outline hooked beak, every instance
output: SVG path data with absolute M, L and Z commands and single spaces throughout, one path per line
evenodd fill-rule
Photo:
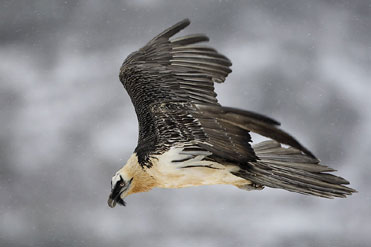
M 108 202 L 109 207 L 114 208 L 118 202 L 121 205 L 125 206 L 126 205 L 125 201 L 121 198 L 121 194 L 123 193 L 125 188 L 122 188 L 120 191 L 115 193 L 115 191 L 111 192 L 110 196 L 109 196 L 108 200 L 107 204 Z
M 109 207 L 113 208 L 115 207 L 117 203 L 123 206 L 127 206 L 126 205 L 125 201 L 121 198 L 121 195 L 128 190 L 130 186 L 133 179 L 131 179 L 125 187 L 116 186 L 112 191 L 110 194 L 107 202 Z
M 115 199 L 113 198 L 112 197 L 112 193 L 111 193 L 108 199 L 108 203 L 107 201 L 109 207 L 114 208 L 116 205 L 117 204 Z

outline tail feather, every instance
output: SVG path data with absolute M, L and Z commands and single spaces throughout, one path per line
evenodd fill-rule
M 253 183 L 253 188 L 260 188 L 265 186 L 284 189 L 289 191 L 329 198 L 340 197 L 345 197 L 357 191 L 345 186 L 350 183 L 343 178 L 330 174 L 335 170 L 326 166 L 319 164 L 319 160 L 306 148 L 299 143 L 293 136 L 278 128 L 279 123 L 272 119 L 262 115 L 253 112 L 245 111 L 234 108 L 205 104 L 197 104 L 196 107 L 201 114 L 198 116 L 205 131 L 208 135 L 211 146 L 205 146 L 206 149 L 221 156 L 225 159 L 238 163 L 241 169 L 233 174 L 246 179 Z M 259 143 L 251 147 L 249 143 L 251 141 L 249 133 L 250 131 L 271 139 L 272 140 Z M 283 147 L 280 144 L 290 146 L 289 148 Z M 231 142 L 234 146 L 231 150 Z M 224 132 L 220 131 L 222 128 Z
M 280 143 L 273 141 L 266 141 L 253 146 L 254 151 L 259 158 L 256 162 L 251 162 L 248 169 L 239 171 L 236 175 L 249 180 L 257 184 L 274 188 L 279 188 L 294 192 L 328 198 L 341 197 L 345 197 L 357 191 L 344 185 L 349 184 L 349 182 L 343 178 L 327 173 L 335 170 L 320 164 L 318 160 L 300 151 L 293 148 L 283 148 Z

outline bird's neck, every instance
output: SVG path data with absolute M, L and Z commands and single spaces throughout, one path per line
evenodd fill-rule
M 130 194 L 149 191 L 150 190 L 155 187 L 156 187 L 157 184 L 154 178 L 149 175 L 146 171 L 147 168 L 144 168 L 139 164 L 138 159 L 136 153 L 133 153 L 123 168 L 122 167 L 120 173 L 123 174 L 129 179 L 133 178 L 128 194 Z

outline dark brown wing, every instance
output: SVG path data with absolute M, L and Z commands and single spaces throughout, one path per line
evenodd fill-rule
M 289 144 L 305 152 L 310 153 L 290 136 L 275 127 L 279 122 L 259 114 L 230 108 L 222 107 L 218 104 L 214 90 L 214 82 L 222 83 L 231 71 L 229 59 L 219 53 L 213 48 L 197 45 L 198 42 L 208 41 L 208 37 L 202 34 L 187 35 L 179 38 L 171 39 L 169 38 L 190 24 L 189 20 L 185 19 L 159 34 L 140 50 L 130 55 L 124 62 L 120 70 L 120 79 L 131 98 L 137 114 L 139 125 L 139 138 L 136 150 L 140 162 L 145 164 L 150 154 L 160 154 L 175 145 L 196 145 L 211 152 L 219 157 L 241 164 L 256 160 L 257 158 L 251 146 L 250 130 L 269 137 L 278 138 L 280 142 Z M 230 121 L 226 120 L 226 116 L 234 118 Z
M 120 70 L 120 79 L 132 100 L 137 114 L 139 125 L 139 136 L 138 145 L 136 149 L 139 159 L 144 164 L 150 154 L 163 152 L 173 145 L 180 143 L 184 145 L 200 145 L 209 150 L 219 152 L 221 156 L 240 161 L 255 160 L 255 155 L 249 144 L 251 140 L 248 131 L 226 123 L 222 123 L 215 119 L 201 116 L 195 104 L 205 104 L 219 106 L 214 89 L 214 82 L 222 83 L 231 71 L 229 59 L 222 55 L 212 48 L 195 44 L 209 39 L 203 34 L 189 35 L 174 39 L 168 39 L 191 23 L 186 19 L 176 24 L 158 35 L 142 48 L 128 57 L 123 64 Z
M 156 103 L 166 101 L 191 101 L 197 103 L 217 104 L 213 82 L 223 82 L 227 76 L 231 71 L 230 67 L 231 63 L 228 58 L 220 54 L 214 49 L 205 46 L 193 45 L 197 43 L 210 40 L 206 36 L 201 34 L 189 35 L 175 39 L 169 40 L 170 36 L 178 32 L 191 23 L 186 19 L 176 24 L 163 32 L 138 51 L 130 55 L 124 62 L 120 70 L 120 79 L 127 90 L 133 102 L 135 107 L 142 103 L 144 96 L 147 103 Z

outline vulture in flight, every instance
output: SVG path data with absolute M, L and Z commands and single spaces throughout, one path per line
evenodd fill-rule
M 277 188 L 298 193 L 328 198 L 345 197 L 357 191 L 345 186 L 350 183 L 341 177 L 330 174 L 334 169 L 320 164 L 317 158 L 291 135 L 279 128 L 280 123 L 269 117 L 253 112 L 220 105 L 214 91 L 214 83 L 223 83 L 230 72 L 231 61 L 213 48 L 198 44 L 209 40 L 207 36 L 199 33 L 176 38 L 172 37 L 191 23 L 185 19 L 165 30 L 151 40 L 142 48 L 128 56 L 120 69 L 119 77 L 135 108 L 139 125 L 139 134 L 137 147 L 126 163 L 112 178 L 108 206 L 113 207 L 117 204 L 125 205 L 124 198 L 130 194 L 148 191 L 155 187 L 166 188 L 180 188 L 192 186 L 220 184 L 229 184 L 244 190 L 260 190 L 266 187 Z M 265 136 L 268 140 L 253 145 L 250 132 Z

